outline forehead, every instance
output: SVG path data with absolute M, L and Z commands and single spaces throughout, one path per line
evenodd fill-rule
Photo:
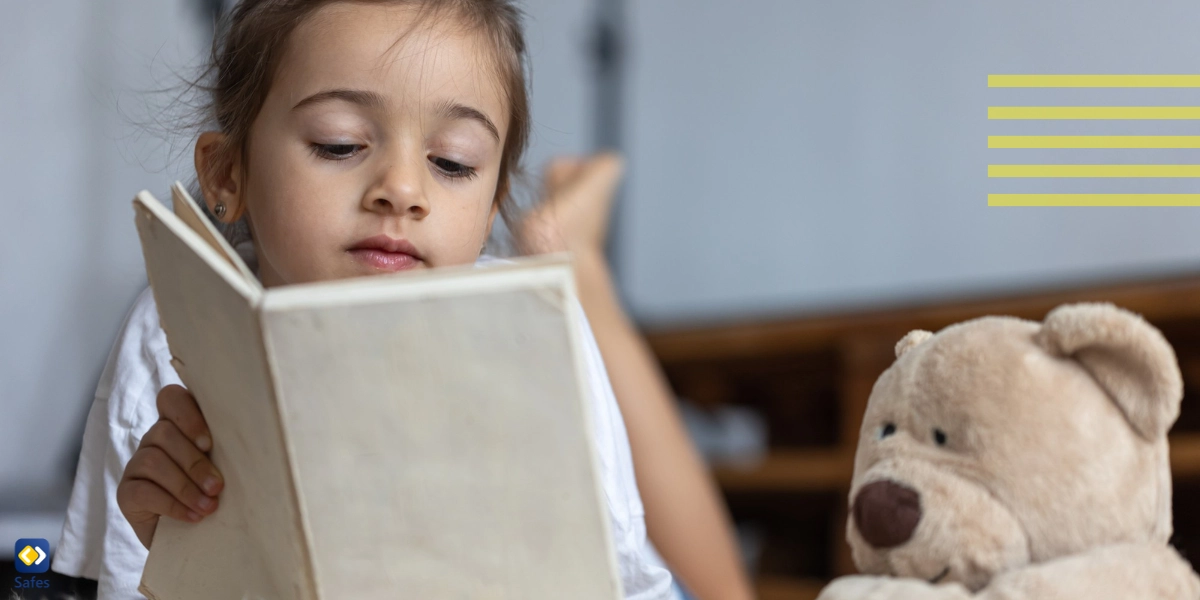
M 492 55 L 482 36 L 466 26 L 450 11 L 430 12 L 402 3 L 333 2 L 318 9 L 292 32 L 278 66 L 271 92 L 292 106 L 309 95 L 331 89 L 373 90 L 387 98 L 394 108 L 414 108 L 451 100 L 472 106 L 484 112 L 503 130 L 507 121 L 502 83 Z

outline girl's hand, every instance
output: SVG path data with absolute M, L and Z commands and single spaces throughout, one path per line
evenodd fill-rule
M 166 515 L 181 521 L 197 522 L 217 509 L 217 495 L 223 487 L 223 479 L 206 454 L 212 447 L 212 439 L 202 414 L 192 395 L 184 387 L 173 385 L 162 389 L 156 397 L 160 420 L 148 430 L 126 467 L 117 489 L 118 506 L 144 546 L 149 547 L 160 516 Z
M 568 251 L 576 253 L 602 253 L 612 202 L 623 171 L 623 161 L 617 153 L 601 153 L 588 158 L 558 158 L 551 161 L 546 169 L 542 202 L 522 219 L 517 229 L 516 241 L 522 254 L 538 254 Z

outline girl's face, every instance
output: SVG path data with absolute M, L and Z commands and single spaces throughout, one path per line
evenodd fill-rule
M 470 264 L 479 256 L 497 210 L 495 198 L 503 144 L 509 123 L 501 85 L 487 53 L 474 34 L 445 16 L 418 21 L 416 9 L 393 4 L 335 3 L 318 10 L 292 33 L 267 97 L 249 133 L 245 173 L 236 161 L 226 182 L 206 186 L 205 195 L 225 202 L 231 217 L 248 210 L 263 285 L 271 286 L 449 265 Z M 206 159 L 221 134 L 205 134 L 197 144 L 197 167 Z

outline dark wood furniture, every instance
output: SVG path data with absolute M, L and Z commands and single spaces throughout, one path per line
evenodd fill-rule
M 839 314 L 653 331 L 648 333 L 649 342 L 677 393 L 705 407 L 731 402 L 754 407 L 767 418 L 771 451 L 762 463 L 742 468 L 717 467 L 714 474 L 738 523 L 754 523 L 763 534 L 762 552 L 755 577 L 762 600 L 798 600 L 814 598 L 827 579 L 854 571 L 844 536 L 848 487 L 861 417 L 874 380 L 893 360 L 893 344 L 911 329 L 937 330 L 950 324 L 985 315 L 1010 315 L 1038 321 L 1059 304 L 1084 301 L 1108 301 L 1138 313 L 1161 329 L 1176 349 L 1186 384 L 1183 413 L 1172 433 L 1172 465 L 1175 476 L 1176 547 L 1200 558 L 1200 499 L 1200 274 L 1188 276 L 950 301 Z

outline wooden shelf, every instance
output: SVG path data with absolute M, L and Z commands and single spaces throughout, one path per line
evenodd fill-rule
M 902 306 L 874 307 L 848 311 L 832 311 L 800 318 L 765 319 L 697 327 L 669 326 L 647 332 L 648 343 L 663 363 L 762 356 L 833 345 L 846 336 L 865 331 L 899 332 L 901 336 L 914 328 L 936 330 L 954 323 L 985 315 L 1006 315 L 1040 321 L 1050 310 L 1061 304 L 1075 302 L 1109 302 L 1138 313 L 1152 321 L 1182 317 L 1195 317 L 1200 311 L 1200 274 L 1094 286 L 1083 286 L 1018 293 L 1008 291 L 1003 294 L 946 301 L 917 302 Z
M 784 575 L 758 578 L 757 589 L 762 600 L 811 600 L 819 594 L 822 579 L 851 573 L 854 569 L 844 534 L 847 513 L 846 501 L 861 418 L 876 378 L 894 361 L 894 344 L 913 328 L 936 331 L 955 323 L 987 315 L 1005 315 L 1038 321 L 1058 305 L 1075 302 L 1111 302 L 1141 315 L 1161 330 L 1176 351 L 1186 387 L 1181 418 L 1170 440 L 1171 470 L 1179 489 L 1195 490 L 1200 482 L 1200 272 L 1182 276 L 1025 292 L 869 307 L 780 319 L 764 319 L 648 332 L 647 339 L 677 393 L 709 409 L 729 402 L 755 409 L 766 421 L 771 448 L 763 460 L 747 466 L 716 466 L 713 477 L 729 498 L 732 516 L 764 533 L 758 563 L 766 572 Z M 1176 542 L 1183 553 L 1200 554 L 1200 516 L 1188 501 L 1176 501 Z
M 1200 433 L 1173 434 L 1170 439 L 1170 453 L 1172 474 L 1176 478 L 1200 476 Z
M 769 491 L 787 492 L 794 491 L 842 491 L 849 487 L 853 470 L 853 454 L 831 449 L 823 450 L 775 450 L 758 462 L 741 466 L 727 465 L 714 467 L 713 474 L 722 489 L 730 492 Z M 1170 447 L 1172 471 L 1176 477 L 1189 477 L 1200 476 L 1200 433 L 1174 434 L 1170 439 Z
M 756 580 L 756 589 L 759 600 L 814 600 L 827 583 L 817 580 L 780 577 L 761 577 Z
M 742 467 L 738 466 L 721 466 L 714 469 L 714 476 L 723 490 L 736 492 L 755 491 L 840 491 L 849 488 L 853 467 L 853 455 L 839 450 L 778 450 L 772 452 L 760 462 Z

